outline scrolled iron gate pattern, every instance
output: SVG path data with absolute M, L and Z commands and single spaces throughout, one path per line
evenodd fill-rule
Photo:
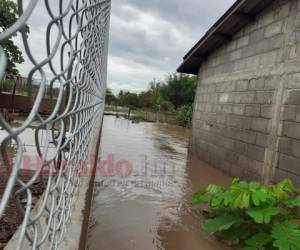
M 11 27 L 0 34 L 0 80 L 4 79 L 7 62 L 7 57 L 1 46 L 1 42 L 19 32 L 21 35 L 26 54 L 33 66 L 27 76 L 27 83 L 32 100 L 32 109 L 20 126 L 11 126 L 0 113 L 0 126 L 8 134 L 1 142 L 1 157 L 7 167 L 12 167 L 0 203 L 0 214 L 1 218 L 5 217 L 8 203 L 11 196 L 15 198 L 19 210 L 22 215 L 22 223 L 19 228 L 16 243 L 16 249 L 23 249 L 24 242 L 33 249 L 58 249 L 64 234 L 66 224 L 72 211 L 72 203 L 81 181 L 83 166 L 89 158 L 91 140 L 95 136 L 92 132 L 97 123 L 102 120 L 106 87 L 107 59 L 109 23 L 111 4 L 109 0 L 29 0 L 24 8 L 23 0 L 18 0 L 19 19 Z M 44 34 L 46 45 L 47 56 L 42 60 L 38 61 L 32 50 L 28 35 L 24 31 L 24 26 L 28 24 L 28 19 L 35 14 L 36 5 L 42 3 L 46 9 L 45 14 L 49 15 L 50 19 Z M 22 133 L 30 127 L 34 127 L 35 145 L 41 167 L 35 170 L 34 174 L 26 181 L 20 177 L 22 158 L 24 153 Z M 51 114 L 46 116 L 39 113 L 39 108 L 50 81 L 50 88 L 58 88 L 58 95 L 53 100 L 53 108 Z M 43 183 L 44 191 L 37 205 L 33 205 L 32 187 L 38 182 Z M 37 93 L 30 93 L 30 87 L 34 76 L 38 75 L 41 79 Z M 12 162 L 8 159 L 7 145 L 12 142 L 16 145 L 16 154 Z M 50 68 L 53 77 L 49 80 L 44 67 Z M 57 62 L 53 59 L 59 57 L 59 70 L 57 70 Z M 25 196 L 26 205 L 19 201 Z M 48 175 L 44 176 L 45 171 Z

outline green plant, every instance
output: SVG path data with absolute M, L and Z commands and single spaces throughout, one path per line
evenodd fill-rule
M 179 122 L 180 125 L 186 127 L 190 127 L 192 120 L 193 113 L 193 109 L 192 106 L 186 105 L 184 105 L 180 107 L 178 111 L 177 118 Z
M 285 179 L 276 185 L 266 186 L 256 182 L 250 182 L 242 181 L 236 178 L 228 189 L 215 185 L 210 185 L 206 188 L 194 194 L 192 202 L 193 205 L 206 204 L 211 208 L 203 225 L 203 229 L 207 232 L 215 235 L 220 238 L 226 243 L 230 245 L 239 245 L 243 247 L 243 250 L 267 250 L 271 249 L 288 250 L 296 250 L 300 249 L 300 230 L 299 223 L 300 215 L 299 211 L 300 203 L 300 191 L 294 187 L 293 183 L 289 179 Z
M 24 62 L 24 59 L 21 51 L 12 38 L 9 38 L 2 41 L 1 40 L 1 45 L 5 52 L 7 56 L 7 60 L 8 62 L 7 66 L 6 73 L 16 75 L 18 75 L 19 72 L 16 65 Z M 10 0 L 0 0 L 0 32 L 6 31 L 9 27 L 10 27 L 17 21 L 19 16 L 16 1 Z M 29 31 L 29 27 L 26 25 L 22 28 L 22 32 L 26 35 L 28 35 Z M 15 34 L 14 33 L 13 37 L 17 35 Z
M 167 101 L 162 101 L 160 105 L 160 111 L 164 113 L 170 112 L 174 110 L 174 108 L 171 102 Z

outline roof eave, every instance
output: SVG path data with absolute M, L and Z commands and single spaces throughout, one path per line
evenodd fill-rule
M 207 58 L 212 52 L 218 48 L 231 40 L 232 36 L 240 30 L 250 22 L 252 22 L 255 20 L 255 16 L 274 0 L 237 0 L 229 9 L 209 30 L 183 58 L 183 63 L 178 67 L 177 72 L 197 75 L 201 64 L 205 60 L 202 58 Z

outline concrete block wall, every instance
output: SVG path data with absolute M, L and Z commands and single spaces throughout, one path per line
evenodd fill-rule
M 287 177 L 292 179 L 298 183 L 300 183 L 300 78 L 300 74 L 290 74 L 288 78 L 289 78 L 285 88 L 284 93 L 283 103 L 281 109 L 281 115 L 280 119 L 281 127 L 277 134 L 279 135 L 278 142 L 278 167 L 276 170 L 276 175 L 275 177 L 277 180 L 282 178 Z
M 231 175 L 249 179 L 274 181 L 288 176 L 300 184 L 300 27 L 300 0 L 275 0 L 272 4 L 256 17 L 254 22 L 248 25 L 235 35 L 231 41 L 212 53 L 202 65 L 199 71 L 199 79 L 194 108 L 192 150 L 198 157 Z
M 262 174 L 263 165 L 266 147 L 268 146 L 269 135 L 271 127 L 271 121 L 274 90 L 269 87 L 270 82 L 275 82 L 277 78 L 269 77 L 261 77 L 253 79 L 233 80 L 206 84 L 198 88 L 197 100 L 195 106 L 195 110 L 193 128 L 193 146 L 198 156 L 208 162 L 220 168 L 224 171 L 230 174 L 244 177 L 259 178 Z

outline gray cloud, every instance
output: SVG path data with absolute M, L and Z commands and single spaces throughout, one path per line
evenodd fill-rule
M 112 0 L 111 26 L 110 35 L 108 79 L 108 85 L 117 90 L 124 88 L 139 91 L 146 88 L 149 82 L 154 78 L 158 79 L 163 77 L 167 74 L 175 71 L 177 67 L 181 62 L 183 57 L 188 51 L 201 37 L 205 32 L 229 7 L 235 0 L 119 0 Z M 33 16 L 29 19 L 29 24 L 31 28 L 30 43 L 32 51 L 38 61 L 46 57 L 45 38 L 46 27 L 50 20 L 43 1 L 39 1 Z M 22 73 L 28 71 L 33 66 L 28 61 L 19 67 Z M 58 11 L 57 3 L 52 6 L 54 14 Z M 21 39 L 16 39 L 17 43 L 22 47 Z M 51 37 L 54 44 L 55 36 L 55 31 Z
M 129 5 L 137 9 L 142 12 L 148 12 L 155 15 L 159 18 L 166 20 L 177 25 L 182 26 L 186 28 L 198 31 L 200 26 L 206 28 L 210 25 L 215 21 L 217 16 L 221 15 L 228 6 L 234 2 L 231 0 L 210 0 L 212 1 L 204 0 L 163 0 L 165 1 L 157 0 L 148 1 L 134 0 L 130 0 L 125 3 L 121 0 L 113 2 L 117 5 L 121 3 Z
M 110 47 L 109 54 L 113 62 L 117 58 L 121 58 L 124 63 L 132 63 L 137 64 L 146 71 L 151 68 L 153 74 L 146 74 L 138 79 L 129 72 L 116 75 L 118 64 L 113 63 L 109 71 L 109 82 L 113 82 L 112 87 L 117 83 L 135 86 L 139 85 L 145 88 L 152 78 L 161 78 L 165 74 L 175 71 L 177 66 L 181 63 L 182 58 L 185 54 L 201 37 L 210 26 L 233 4 L 234 0 L 197 0 L 153 0 L 149 1 L 135 0 L 112 0 L 112 9 L 110 39 Z

